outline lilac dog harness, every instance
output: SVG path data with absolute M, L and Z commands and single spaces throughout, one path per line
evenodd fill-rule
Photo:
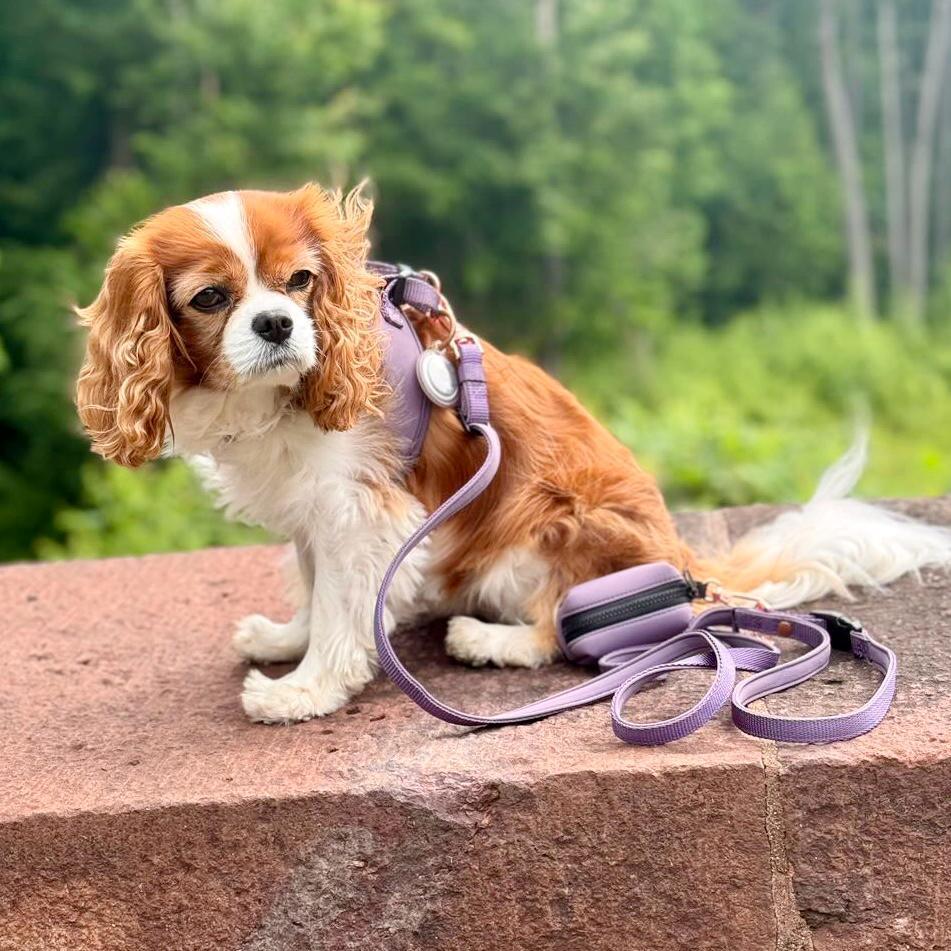
M 456 409 L 467 432 L 486 441 L 486 457 L 471 479 L 438 507 L 399 549 L 384 575 L 374 610 L 374 636 L 380 664 L 392 681 L 427 712 L 447 722 L 467 726 L 495 726 L 529 722 L 610 697 L 614 733 L 629 744 L 658 745 L 689 735 L 709 721 L 729 700 L 735 725 L 752 736 L 787 742 L 814 743 L 849 739 L 873 729 L 887 714 L 896 686 L 897 660 L 893 652 L 872 638 L 859 623 L 835 612 L 786 613 L 723 604 L 694 617 L 691 602 L 703 596 L 706 586 L 682 575 L 666 562 L 641 565 L 578 585 L 565 596 L 556 619 L 560 645 L 565 656 L 576 663 L 598 663 L 603 672 L 581 683 L 507 712 L 490 715 L 469 714 L 440 701 L 412 676 L 396 654 L 384 623 L 387 592 L 403 561 L 430 533 L 477 498 L 492 483 L 501 459 L 500 440 L 490 421 L 489 402 L 481 348 L 473 336 L 454 340 L 458 397 Z M 373 262 L 370 267 L 385 279 L 381 314 L 389 342 L 387 373 L 399 410 L 393 422 L 403 443 L 409 469 L 417 460 L 428 426 L 433 385 L 417 372 L 424 350 L 412 325 L 400 308 L 407 305 L 427 315 L 446 314 L 446 302 L 427 273 Z M 848 713 L 823 717 L 784 717 L 750 709 L 752 703 L 808 680 L 827 667 L 832 649 L 847 651 L 875 666 L 884 677 L 868 703 Z M 691 708 L 663 721 L 635 722 L 624 717 L 624 705 L 646 684 L 676 670 L 712 668 L 713 678 L 704 696 Z M 744 632 L 791 637 L 810 647 L 806 653 L 782 664 L 777 648 Z M 737 683 L 737 669 L 753 673 Z

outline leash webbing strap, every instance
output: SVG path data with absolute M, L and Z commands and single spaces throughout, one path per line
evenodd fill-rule
M 615 651 L 601 660 L 606 671 L 580 684 L 509 711 L 492 715 L 470 714 L 450 706 L 432 695 L 403 665 L 393 647 L 386 629 L 386 598 L 393 579 L 407 556 L 434 530 L 477 498 L 493 481 L 501 459 L 500 439 L 489 421 L 489 403 L 480 346 L 473 340 L 459 340 L 460 417 L 467 430 L 486 441 L 486 457 L 474 475 L 424 521 L 399 549 L 384 575 L 374 610 L 374 635 L 380 664 L 392 681 L 423 709 L 446 722 L 469 727 L 525 723 L 613 696 L 611 714 L 615 735 L 630 744 L 657 745 L 686 736 L 710 720 L 729 699 L 735 724 L 744 732 L 766 739 L 805 743 L 844 740 L 869 731 L 885 717 L 895 691 L 897 663 L 894 653 L 847 619 L 831 614 L 800 615 L 729 607 L 715 608 L 696 617 L 685 631 L 660 643 Z M 751 711 L 748 704 L 808 680 L 827 666 L 833 644 L 830 627 L 838 648 L 850 649 L 856 657 L 867 659 L 883 673 L 883 680 L 869 702 L 846 714 L 816 718 L 782 717 Z M 692 707 L 667 720 L 644 723 L 630 721 L 623 716 L 624 705 L 643 685 L 676 669 L 712 668 L 714 677 L 703 697 Z M 765 642 L 740 634 L 741 630 L 792 637 L 810 646 L 809 652 L 781 665 L 778 651 Z M 754 675 L 736 685 L 736 669 L 755 671 Z M 711 629 L 729 626 L 733 633 L 718 633 Z
M 790 636 L 810 646 L 810 650 L 794 659 L 758 673 L 737 684 L 732 694 L 732 715 L 734 723 L 746 733 L 766 739 L 789 742 L 813 743 L 843 740 L 864 734 L 878 725 L 888 712 L 895 692 L 897 679 L 897 658 L 892 650 L 877 641 L 858 624 L 838 614 L 819 612 L 807 617 L 735 608 L 724 611 L 714 609 L 697 618 L 694 623 L 721 624 L 726 613 L 733 614 L 733 622 L 747 630 Z M 844 714 L 821 717 L 787 717 L 755 712 L 748 708 L 750 704 L 810 679 L 827 667 L 832 648 L 850 651 L 856 658 L 865 659 L 882 673 L 883 679 L 869 700 L 859 708 Z M 788 630 L 782 620 L 791 624 Z

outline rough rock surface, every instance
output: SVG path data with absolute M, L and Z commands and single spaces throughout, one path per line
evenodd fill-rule
M 939 574 L 904 582 L 849 607 L 898 651 L 901 667 L 900 691 L 891 714 L 874 733 L 841 745 L 797 747 L 754 740 L 735 731 L 726 713 L 698 734 L 658 750 L 627 747 L 614 740 L 604 704 L 522 727 L 470 732 L 434 721 L 382 680 L 334 717 L 291 727 L 252 726 L 237 705 L 243 668 L 229 651 L 230 627 L 247 612 L 286 616 L 275 549 L 266 547 L 92 562 L 13 566 L 0 571 L 3 751 L 0 760 L 0 951 L 203 949 L 533 949 L 880 951 L 951 948 L 951 585 Z M 477 710 L 510 706 L 578 678 L 567 665 L 537 672 L 464 669 L 444 658 L 438 628 L 403 637 L 403 649 L 437 691 Z M 875 672 L 843 656 L 815 681 L 771 702 L 777 710 L 834 711 L 869 695 Z M 688 536 L 722 544 L 772 512 L 760 507 L 682 517 Z M 640 697 L 644 715 L 662 715 L 700 690 L 698 674 L 673 679 Z M 917 514 L 951 524 L 951 498 L 900 504 Z

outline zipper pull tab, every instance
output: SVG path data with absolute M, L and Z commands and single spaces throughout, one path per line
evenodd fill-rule
M 691 600 L 706 600 L 708 584 L 707 582 L 701 582 L 693 578 L 688 569 L 683 572 L 684 580 L 687 586 L 689 596 Z

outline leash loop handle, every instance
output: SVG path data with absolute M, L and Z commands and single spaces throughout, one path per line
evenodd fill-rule
M 745 629 L 777 634 L 782 624 L 789 635 L 811 647 L 809 651 L 787 662 L 759 672 L 737 684 L 733 692 L 731 702 L 733 722 L 744 732 L 760 738 L 784 742 L 815 743 L 847 740 L 866 733 L 879 724 L 888 712 L 895 693 L 897 681 L 897 658 L 893 651 L 876 640 L 856 622 L 845 621 L 852 625 L 846 643 L 837 639 L 842 636 L 843 616 L 824 612 L 808 615 L 781 614 L 734 609 L 735 618 Z M 857 658 L 866 660 L 882 674 L 882 680 L 868 701 L 859 708 L 845 713 L 819 717 L 796 717 L 754 712 L 749 705 L 809 680 L 827 667 L 833 649 L 849 651 Z

